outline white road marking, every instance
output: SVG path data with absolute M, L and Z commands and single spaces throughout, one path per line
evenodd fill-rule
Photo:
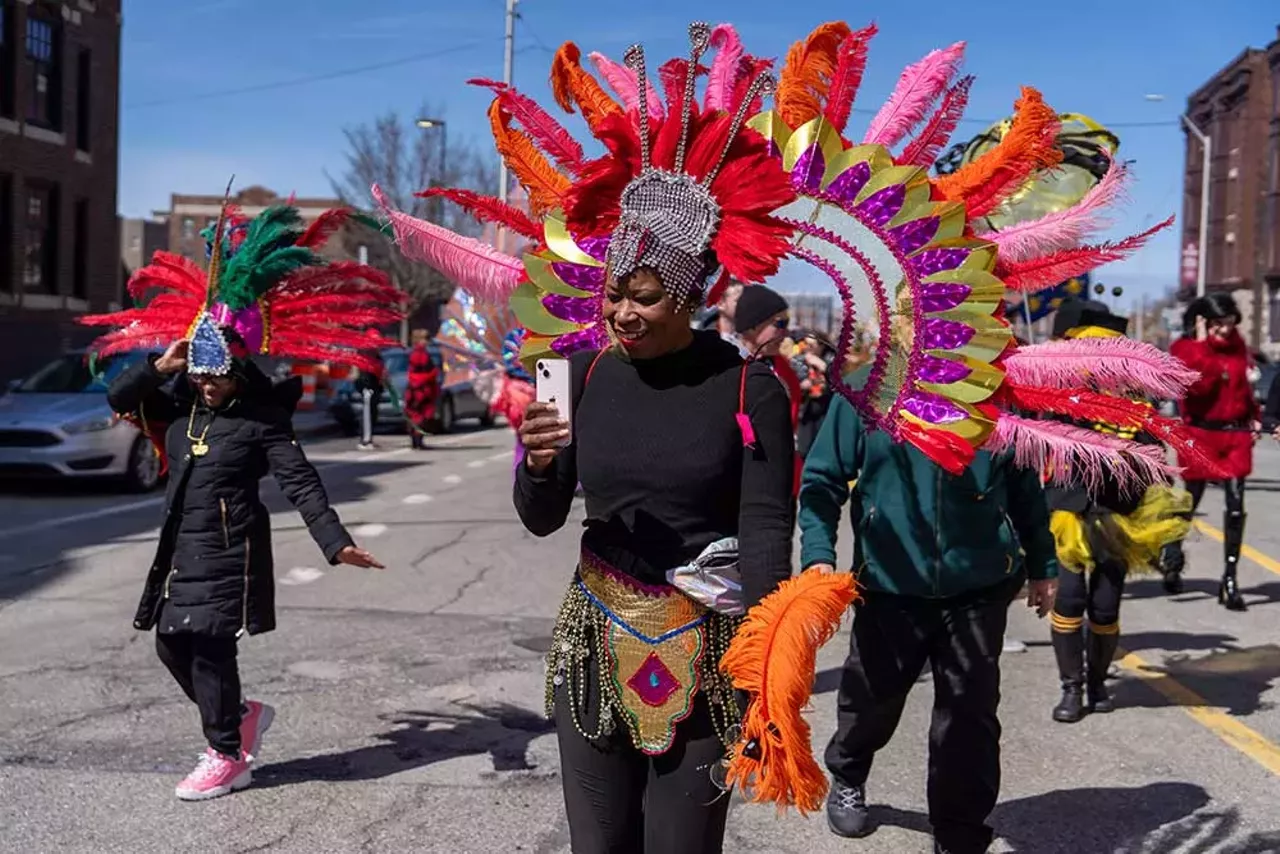
M 442 477 L 442 479 L 445 484 L 452 485 L 456 485 L 462 483 L 462 478 L 458 475 L 453 474 Z
M 487 457 L 488 461 L 495 462 L 510 459 L 514 456 L 514 450 L 509 450 Z
M 284 585 L 293 586 L 307 584 L 313 582 L 323 577 L 324 572 L 319 569 L 310 567 L 296 567 L 289 570 L 278 582 Z
M 468 463 L 468 468 L 475 469 L 480 468 L 487 464 L 485 460 L 474 460 Z
M 375 538 L 384 534 L 388 529 L 386 525 L 378 523 L 370 523 L 356 527 L 352 532 L 355 536 L 363 538 Z
M 431 502 L 433 499 L 431 495 L 423 494 L 412 494 L 407 496 L 403 499 L 403 503 L 409 505 L 418 505 Z

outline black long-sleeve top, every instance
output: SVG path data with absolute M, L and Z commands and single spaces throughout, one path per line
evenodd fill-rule
M 698 332 L 691 346 L 655 359 L 626 361 L 609 352 L 596 361 L 596 353 L 577 353 L 571 360 L 575 400 L 573 442 L 541 476 L 519 465 L 514 488 L 514 504 L 526 528 L 537 536 L 547 536 L 565 525 L 579 481 L 585 494 L 586 516 L 582 546 L 618 570 L 648 584 L 665 584 L 667 570 L 693 560 L 711 543 L 726 537 L 738 537 L 744 597 L 750 607 L 791 574 L 794 456 L 788 397 L 779 380 L 761 363 L 746 367 L 745 408 L 755 432 L 755 448 L 745 448 L 736 418 L 744 365 L 737 351 L 713 333 Z

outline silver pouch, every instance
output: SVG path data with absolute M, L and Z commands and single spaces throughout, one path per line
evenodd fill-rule
M 733 616 L 740 616 L 746 613 L 743 595 L 738 557 L 738 538 L 726 538 L 710 544 L 693 562 L 667 571 L 667 579 L 670 584 L 695 601 L 718 613 Z

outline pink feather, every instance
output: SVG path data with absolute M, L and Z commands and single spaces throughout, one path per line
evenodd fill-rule
M 870 124 L 864 142 L 892 147 L 924 119 L 929 108 L 948 87 L 964 55 L 965 42 L 958 42 L 945 49 L 932 51 L 922 59 L 904 70 L 891 97 L 882 107 Z
M 1137 393 L 1161 399 L 1178 399 L 1198 377 L 1197 373 L 1172 356 L 1146 343 L 1127 338 L 1056 340 L 1017 348 L 1002 363 L 1009 381 L 1017 385 L 1069 389 L 1090 385 L 1102 390 Z
M 1120 161 L 1113 160 L 1106 174 L 1078 203 L 1067 209 L 1050 214 L 1033 221 L 1017 224 L 989 235 L 999 248 L 1000 258 L 1016 262 L 1074 247 L 1111 224 L 1108 217 L 1109 209 L 1123 196 L 1127 183 L 1128 171 Z
M 931 166 L 948 142 L 964 112 L 974 78 L 970 75 L 962 78 L 946 92 L 941 103 L 927 124 L 905 148 L 898 160 L 899 165 Z
M 594 52 L 588 55 L 598 73 L 621 100 L 628 111 L 638 110 L 639 98 L 637 73 L 598 52 Z M 651 119 L 660 121 L 663 117 L 663 105 L 655 87 L 651 76 L 646 76 L 646 92 L 648 112 Z
M 710 38 L 710 46 L 717 51 L 716 57 L 711 67 L 704 103 L 707 110 L 720 110 L 731 112 L 735 109 L 734 95 L 744 52 L 744 48 L 734 27 L 728 24 L 720 24 L 713 28 Z
M 1005 283 L 1006 287 L 1026 292 L 1037 292 L 1056 285 L 1097 267 L 1126 257 L 1139 249 L 1156 233 L 1172 225 L 1174 218 L 1172 216 L 1148 230 L 1120 241 L 1060 250 L 1044 256 L 1016 262 L 998 258 L 996 273 Z
M 983 448 L 992 452 L 1013 451 L 1015 465 L 1044 471 L 1047 467 L 1051 481 L 1081 485 L 1091 490 L 1099 488 L 1107 475 L 1117 478 L 1123 490 L 1138 490 L 1176 474 L 1176 469 L 1166 461 L 1162 445 L 1144 445 L 1059 421 L 1030 419 L 1001 411 L 994 433 Z
M 376 183 L 371 189 L 374 199 L 390 221 L 403 254 L 407 257 L 428 264 L 456 285 L 465 289 L 481 300 L 494 303 L 505 303 L 510 294 L 524 278 L 524 269 L 521 262 L 477 240 L 455 234 L 447 229 L 394 210 Z
M 836 67 L 829 86 L 824 114 L 828 122 L 838 131 L 843 132 L 863 77 L 869 53 L 869 42 L 878 32 L 877 26 L 873 23 L 852 33 L 841 43 Z
M 560 167 L 575 174 L 583 167 L 584 149 L 562 125 L 531 98 L 500 82 L 478 78 L 467 81 L 468 83 L 489 88 L 499 97 L 501 105 L 529 134 L 540 149 L 555 160 Z

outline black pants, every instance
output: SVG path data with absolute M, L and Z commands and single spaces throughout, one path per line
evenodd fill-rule
M 238 671 L 236 639 L 229 637 L 216 637 L 192 634 L 166 634 L 156 633 L 157 654 L 189 699 L 198 706 L 205 736 L 210 747 L 226 756 L 238 756 L 241 747 L 240 728 L 242 708 L 241 685 Z
M 586 740 L 575 726 L 562 689 L 557 692 L 555 718 L 560 754 L 563 786 L 573 854 L 720 854 L 731 797 L 712 782 L 712 769 L 724 755 L 724 748 L 714 730 L 705 697 L 699 692 L 692 715 L 677 726 L 674 744 L 663 754 L 648 757 L 632 745 L 629 733 L 619 721 L 617 730 L 602 744 Z M 583 722 L 592 731 L 595 723 Z
M 1111 561 L 1101 561 L 1090 574 L 1082 571 L 1062 571 L 1059 575 L 1059 582 L 1053 610 L 1061 616 L 1075 620 L 1087 617 L 1094 626 L 1110 627 L 1118 623 L 1120 606 L 1126 578 L 1126 569 L 1122 564 Z
M 1245 520 L 1245 496 L 1246 478 L 1223 480 L 1224 498 L 1224 553 L 1225 573 L 1234 575 L 1243 543 Z M 1182 572 L 1185 566 L 1185 558 L 1182 541 L 1168 544 L 1163 551 L 1162 568 L 1167 572 Z M 1193 499 L 1192 512 L 1193 517 L 1201 502 L 1208 482 L 1201 480 L 1185 481 L 1185 487 Z
M 928 797 L 930 818 L 938 844 L 953 854 L 987 851 L 993 832 L 985 823 L 997 800 L 1000 781 L 1000 725 L 997 714 L 1000 695 L 999 662 L 1008 609 L 1022 582 L 1017 579 L 955 598 L 931 600 L 870 592 L 856 607 L 849 654 L 844 667 L 838 697 L 837 730 L 826 751 L 826 764 L 835 778 L 852 787 L 866 783 L 875 753 L 888 744 L 897 726 L 909 693 L 928 660 L 932 668 L 935 696 L 929 740 Z

